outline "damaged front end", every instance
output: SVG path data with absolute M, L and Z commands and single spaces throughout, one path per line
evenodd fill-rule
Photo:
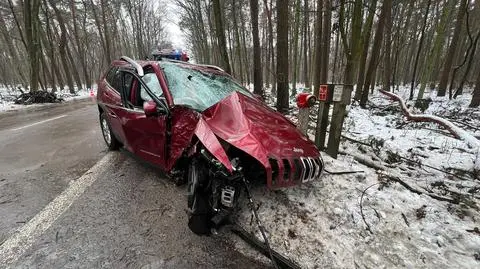
M 236 209 L 240 195 L 249 185 L 264 185 L 272 189 L 298 185 L 319 178 L 323 170 L 323 162 L 320 154 L 314 143 L 300 133 L 287 119 L 255 100 L 237 93 L 233 93 L 218 103 L 200 113 L 178 107 L 173 112 L 172 136 L 169 167 L 184 171 L 184 179 L 188 184 L 189 228 L 197 234 L 207 234 L 227 221 Z M 184 164 L 178 169 L 179 162 Z

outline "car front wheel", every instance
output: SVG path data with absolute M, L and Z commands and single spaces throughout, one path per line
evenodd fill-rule
M 105 115 L 105 113 L 101 113 L 103 114 L 100 114 L 100 123 L 103 136 L 109 150 L 116 150 L 120 147 L 120 142 L 116 139 Z
M 204 185 L 208 182 L 207 176 L 207 172 L 205 168 L 199 160 L 194 158 L 191 161 L 188 168 L 188 181 L 187 188 L 188 206 L 190 211 L 188 225 L 192 232 L 198 235 L 206 235 L 210 234 L 211 222 L 210 224 L 211 208 L 209 204 L 209 200 L 210 194 L 207 187 Z

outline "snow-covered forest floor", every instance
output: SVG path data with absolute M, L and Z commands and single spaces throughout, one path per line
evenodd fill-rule
M 21 91 L 9 89 L 5 87 L 0 87 L 0 112 L 2 112 L 22 109 L 26 107 L 34 107 L 43 106 L 49 103 L 33 104 L 29 105 L 15 104 L 16 98 L 21 95 Z M 88 90 L 84 89 L 79 90 L 75 90 L 76 94 L 71 94 L 68 89 L 64 89 L 56 92 L 57 97 L 67 101 L 89 97 L 90 92 Z M 96 89 L 94 89 L 94 93 L 96 94 Z
M 336 160 L 323 153 L 326 169 L 331 172 L 350 171 L 364 171 L 356 174 L 334 175 L 325 172 L 320 180 L 298 187 L 274 191 L 259 189 L 255 190 L 254 196 L 260 205 L 259 210 L 260 217 L 268 231 L 273 248 L 306 268 L 480 268 L 480 175 L 472 172 L 477 149 L 470 149 L 467 145 L 433 123 L 415 123 L 405 121 L 399 105 L 377 91 L 370 98 L 370 109 L 352 106 L 345 121 L 343 134 L 351 140 L 342 140 L 341 147 L 342 154 Z M 424 113 L 440 116 L 451 121 L 478 138 L 480 134 L 480 110 L 468 108 L 471 96 L 468 90 L 464 95 L 452 101 L 432 95 L 432 103 Z M 242 225 L 262 238 L 245 204 L 239 217 Z M 237 248 L 251 256 L 261 257 L 241 240 L 235 239 Z M 397 94 L 408 100 L 408 88 L 401 88 Z M 295 109 L 291 118 L 296 121 Z

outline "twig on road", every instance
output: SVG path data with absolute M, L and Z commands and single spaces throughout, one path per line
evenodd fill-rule
M 376 182 L 378 183 L 375 183 L 366 188 L 362 193 L 360 200 L 360 211 L 362 218 L 362 219 L 366 226 L 366 230 L 367 230 L 372 234 L 373 234 L 373 230 L 372 232 L 370 225 L 367 222 L 364 215 L 363 210 L 363 198 L 367 190 L 372 187 L 376 185 L 380 184 L 380 182 Z

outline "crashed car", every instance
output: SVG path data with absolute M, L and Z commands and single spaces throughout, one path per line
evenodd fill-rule
M 314 144 L 298 130 L 292 122 L 265 104 L 221 69 L 215 66 L 195 64 L 167 59 L 156 61 L 135 61 L 125 56 L 114 61 L 104 76 L 99 80 L 97 98 L 100 122 L 103 137 L 109 149 L 114 150 L 121 147 L 163 170 L 178 184 L 187 183 L 189 218 L 189 229 L 198 234 L 209 234 L 212 228 L 218 227 L 231 215 L 246 184 L 265 184 L 272 189 L 297 185 L 319 178 L 323 168 L 323 162 L 319 151 Z

